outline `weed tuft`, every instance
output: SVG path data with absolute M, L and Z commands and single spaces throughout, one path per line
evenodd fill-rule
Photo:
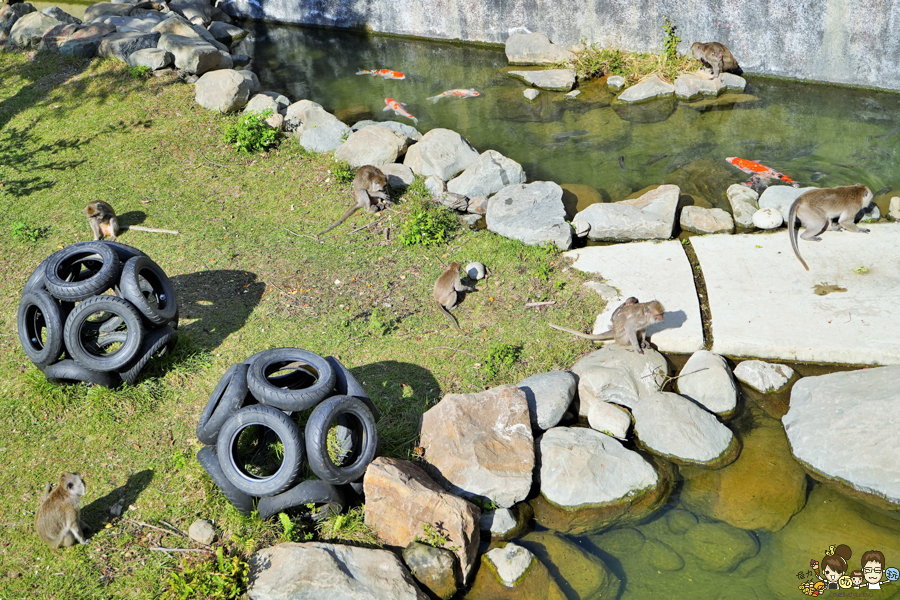
M 163 600 L 186 600 L 196 598 L 208 598 L 218 600 L 236 600 L 244 594 L 249 582 L 249 565 L 236 554 L 225 558 L 223 547 L 217 547 L 215 557 L 190 564 L 180 573 L 176 572 L 171 573 L 169 579 L 169 587 L 163 594 Z
M 47 237 L 50 230 L 50 226 L 43 226 L 35 227 L 24 222 L 18 221 L 13 224 L 12 230 L 12 234 L 15 239 L 19 241 L 33 243 L 38 241 Z
M 484 370 L 488 377 L 493 378 L 507 371 L 520 359 L 523 347 L 519 345 L 515 345 L 501 343 L 492 345 L 488 358 L 484 366 Z
M 452 212 L 430 201 L 430 194 L 424 184 L 424 179 L 417 177 L 404 194 L 404 199 L 411 207 L 405 220 L 401 225 L 398 238 L 403 245 L 408 246 L 420 245 L 427 246 L 441 244 L 447 241 L 458 228 L 459 224 Z
M 677 46 L 681 39 L 676 33 L 677 27 L 667 16 L 663 18 L 665 21 L 661 28 L 665 31 L 664 48 L 664 53 L 667 58 L 672 59 L 678 59 Z
M 347 184 L 353 181 L 356 173 L 356 170 L 346 162 L 340 160 L 336 160 L 329 170 L 329 171 L 336 182 L 342 184 Z
M 152 74 L 152 69 L 148 66 L 142 65 L 140 66 L 133 66 L 128 69 L 129 73 L 133 78 L 138 79 L 145 79 L 149 78 Z
M 238 123 L 227 126 L 224 135 L 224 142 L 234 146 L 238 152 L 262 152 L 276 145 L 278 140 L 278 133 L 266 123 L 266 119 L 272 116 L 273 112 L 270 107 L 259 113 L 251 112 L 241 117 Z
M 318 524 L 317 531 L 321 539 L 327 541 L 335 541 L 352 545 L 371 547 L 382 547 L 374 530 L 364 523 L 363 507 L 355 507 L 342 514 L 330 512 L 326 518 Z

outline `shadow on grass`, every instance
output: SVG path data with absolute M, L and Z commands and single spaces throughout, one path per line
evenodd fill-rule
M 58 159 L 57 154 L 71 150 L 77 150 L 86 144 L 89 140 L 71 139 L 63 139 L 41 144 L 41 140 L 33 131 L 40 118 L 21 128 L 10 126 L 0 132 L 0 165 L 13 170 L 16 176 L 6 178 L 3 182 L 2 191 L 16 197 L 24 197 L 36 192 L 53 187 L 54 183 L 43 176 L 46 171 L 65 171 L 76 167 L 86 161 Z
M 153 478 L 153 472 L 149 468 L 129 476 L 127 482 L 104 496 L 97 499 L 84 507 L 82 511 L 82 519 L 92 528 L 95 533 L 111 520 L 110 508 L 121 500 L 122 512 L 127 511 L 129 506 L 135 503 L 140 493 L 148 487 Z

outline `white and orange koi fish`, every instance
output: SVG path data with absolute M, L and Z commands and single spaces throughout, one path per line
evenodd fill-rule
M 448 97 L 467 98 L 480 96 L 480 93 L 475 90 L 470 88 L 471 89 L 455 89 L 446 91 L 441 94 L 427 98 L 425 98 L 433 103 L 435 103 L 443 97 Z
M 409 118 L 417 125 L 418 121 L 417 118 L 404 109 L 405 104 L 397 101 L 391 98 L 386 98 L 385 101 L 386 105 L 383 111 L 388 111 L 393 110 L 397 115 Z
M 387 69 L 371 70 L 367 70 L 359 69 L 355 75 L 361 75 L 368 74 L 374 76 L 379 76 L 385 79 L 403 80 L 405 77 L 404 73 Z

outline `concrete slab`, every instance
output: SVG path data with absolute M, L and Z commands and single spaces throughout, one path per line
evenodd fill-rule
M 824 232 L 821 242 L 799 241 L 800 252 L 811 268 L 807 273 L 793 254 L 786 229 L 768 234 L 719 235 L 691 238 L 706 282 L 712 321 L 713 352 L 733 356 L 813 362 L 882 365 L 900 365 L 900 227 L 896 224 L 872 224 L 868 235 L 845 232 Z M 649 275 L 638 261 L 631 266 L 640 265 L 644 278 Z
M 641 301 L 659 300 L 666 310 L 664 321 L 647 329 L 654 345 L 661 351 L 687 353 L 703 348 L 703 334 L 698 299 L 689 262 L 680 243 L 676 241 L 660 242 L 645 242 L 589 247 L 566 252 L 564 256 L 574 259 L 573 267 L 585 272 L 594 273 L 602 277 L 605 283 L 619 290 L 621 297 L 610 300 L 605 311 L 598 316 L 593 329 L 594 333 L 601 333 L 609 330 L 611 313 L 628 297 L 633 295 Z M 567 324 L 573 328 L 578 328 L 578 324 Z

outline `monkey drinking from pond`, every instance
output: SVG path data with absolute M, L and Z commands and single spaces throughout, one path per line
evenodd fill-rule
M 457 292 L 471 292 L 475 289 L 463 285 L 459 275 L 460 263 L 454 261 L 443 271 L 434 284 L 433 296 L 437 307 L 439 311 L 446 315 L 456 329 L 460 330 L 457 319 L 447 310 L 453 308 L 457 303 Z
M 821 241 L 819 235 L 827 229 L 839 231 L 845 229 L 855 232 L 868 233 L 868 229 L 855 226 L 855 216 L 872 203 L 874 195 L 866 186 L 856 185 L 811 190 L 800 195 L 791 205 L 787 225 L 792 248 L 798 259 L 808 272 L 809 267 L 800 254 L 795 226 L 797 217 L 806 229 L 800 237 L 809 241 Z M 838 224 L 833 223 L 833 218 L 838 218 Z
M 39 537 L 53 549 L 71 546 L 77 541 L 82 544 L 86 543 L 83 531 L 84 524 L 80 520 L 81 511 L 79 505 L 81 497 L 85 494 L 85 485 L 83 480 L 79 475 L 71 473 L 63 473 L 59 479 L 58 485 L 51 490 L 51 484 L 47 484 L 44 491 L 44 499 L 36 514 L 35 527 Z
M 383 209 L 391 204 L 389 196 L 386 191 L 387 185 L 387 178 L 381 170 L 371 165 L 366 165 L 359 168 L 354 178 L 352 185 L 353 193 L 357 203 L 348 209 L 339 220 L 317 235 L 322 235 L 333 229 L 342 223 L 356 211 L 361 208 L 373 213 Z
M 663 321 L 665 312 L 661 303 L 656 300 L 640 304 L 635 297 L 630 297 L 614 311 L 611 318 L 612 324 L 611 330 L 600 334 L 591 335 L 582 333 L 574 330 L 550 324 L 552 328 L 570 333 L 583 338 L 594 341 L 607 340 L 614 340 L 617 344 L 631 348 L 641 354 L 645 348 L 649 348 L 649 343 L 646 339 L 646 328 L 654 323 Z
M 732 72 L 740 75 L 742 71 L 729 49 L 721 43 L 715 42 L 704 43 L 696 42 L 691 46 L 691 52 L 694 58 L 701 61 L 703 64 L 712 68 L 712 79 L 716 79 L 723 72 Z
M 112 241 L 115 241 L 120 231 L 131 230 L 158 233 L 178 234 L 178 232 L 170 230 L 149 228 L 134 225 L 123 227 L 119 225 L 115 212 L 111 205 L 103 201 L 95 201 L 88 204 L 85 210 L 85 214 L 88 219 L 94 236 L 94 241 L 99 240 L 105 237 L 110 237 Z

